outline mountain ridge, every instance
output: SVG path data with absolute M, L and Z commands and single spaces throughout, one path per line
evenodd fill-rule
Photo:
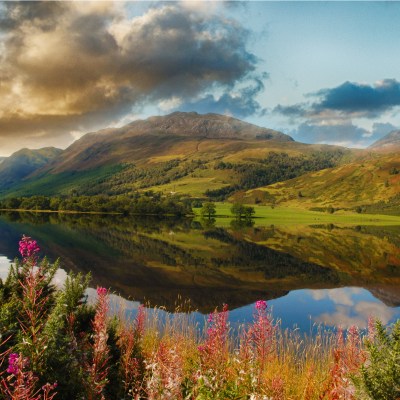
M 86 134 L 65 149 L 60 159 L 39 172 L 62 172 L 72 167 L 76 170 L 82 170 L 107 164 L 123 162 L 129 162 L 139 159 L 141 155 L 137 149 L 141 149 L 143 156 L 151 158 L 154 153 L 160 152 L 163 146 L 166 150 L 178 143 L 209 139 L 214 140 L 267 140 L 283 142 L 295 142 L 290 136 L 274 130 L 257 126 L 231 117 L 217 114 L 205 114 L 176 112 L 165 116 L 155 116 L 142 120 L 137 120 L 119 128 L 108 128 Z
M 176 112 L 165 116 L 150 117 L 145 120 L 136 120 L 120 128 L 109 128 L 86 134 L 47 162 L 31 170 L 29 176 L 25 175 L 23 181 L 15 182 L 13 186 L 8 185 L 3 195 L 16 197 L 36 195 L 68 195 L 72 193 L 84 195 L 103 194 L 114 195 L 131 193 L 140 190 L 152 190 L 167 193 L 173 192 L 194 197 L 209 197 L 214 200 L 223 199 L 236 192 L 250 189 L 296 177 L 307 172 L 333 167 L 351 161 L 364 155 L 365 151 L 329 145 L 298 143 L 289 136 L 274 130 L 253 125 L 225 115 Z

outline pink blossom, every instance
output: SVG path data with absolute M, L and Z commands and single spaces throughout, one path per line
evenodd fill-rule
M 267 306 L 267 304 L 265 300 L 259 300 L 255 303 L 255 308 L 258 310 L 262 310 L 260 311 L 266 310 Z
M 36 255 L 40 250 L 40 249 L 36 241 L 27 236 L 24 235 L 19 243 L 19 251 L 22 257 L 24 258 L 35 257 Z
M 97 287 L 97 292 L 98 296 L 103 296 L 107 295 L 107 291 L 108 292 L 106 288 L 102 287 Z
M 7 373 L 15 375 L 18 373 L 18 365 L 17 365 L 19 357 L 19 354 L 15 353 L 11 353 L 9 356 L 9 364 L 7 369 Z

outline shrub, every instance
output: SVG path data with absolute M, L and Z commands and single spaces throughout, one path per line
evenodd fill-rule
M 392 327 L 386 328 L 378 320 L 375 325 L 375 332 L 366 341 L 367 362 L 362 366 L 360 375 L 354 378 L 355 383 L 359 391 L 360 398 L 372 400 L 396 400 L 400 398 L 400 319 Z

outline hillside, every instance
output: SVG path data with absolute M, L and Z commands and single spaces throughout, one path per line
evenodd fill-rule
M 27 181 L 10 189 L 8 196 L 19 196 L 37 194 L 68 194 L 74 191 L 80 194 L 106 194 L 115 195 L 140 190 L 152 190 L 183 193 L 193 196 L 203 196 L 207 193 L 214 199 L 223 198 L 239 190 L 248 189 L 295 177 L 302 173 L 331 167 L 354 158 L 357 152 L 338 147 L 325 145 L 309 145 L 298 143 L 285 134 L 243 122 L 233 118 L 216 114 L 174 113 L 163 117 L 152 117 L 145 120 L 135 121 L 121 128 L 103 130 L 85 135 L 60 154 L 57 158 L 39 170 Z M 276 159 L 284 157 L 283 169 L 272 168 Z
M 12 154 L 10 157 L 0 160 L 0 192 L 18 183 L 25 178 L 54 159 L 61 154 L 62 150 L 52 147 L 37 149 L 39 150 L 22 149 Z
M 382 151 L 386 152 L 399 151 L 400 149 L 400 130 L 396 130 L 398 131 L 393 131 L 388 134 L 379 140 L 370 145 L 369 148 L 375 151 Z
M 291 137 L 280 132 L 250 124 L 231 117 L 215 114 L 204 114 L 176 112 L 166 116 L 151 117 L 145 120 L 137 120 L 123 127 L 106 129 L 96 132 L 87 134 L 75 142 L 63 152 L 62 156 L 45 169 L 54 173 L 72 170 L 80 171 L 111 164 L 116 164 L 132 162 L 146 163 L 149 158 L 158 157 L 178 157 L 187 156 L 199 150 L 198 145 L 199 141 L 221 141 L 268 140 L 282 142 L 289 142 L 294 141 Z
M 305 208 L 320 207 L 346 208 L 369 205 L 372 211 L 372 204 L 375 212 L 381 210 L 386 207 L 388 211 L 398 211 L 400 189 L 400 159 L 398 154 L 386 155 L 371 154 L 369 158 L 340 166 L 306 174 L 291 180 L 248 191 L 243 195 L 247 202 L 254 202 L 256 198 L 267 199 L 269 203 L 282 204 Z

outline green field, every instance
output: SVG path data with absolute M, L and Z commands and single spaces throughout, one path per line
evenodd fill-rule
M 294 208 L 280 207 L 271 208 L 270 206 L 265 206 L 251 205 L 255 210 L 255 216 L 254 221 L 256 226 L 275 225 L 301 225 L 324 224 L 347 225 L 366 225 L 386 226 L 390 225 L 395 226 L 400 226 L 400 216 L 365 214 L 359 214 L 346 211 L 338 211 L 332 214 L 321 212 L 303 210 Z M 217 226 L 229 226 L 232 216 L 230 210 L 232 203 L 216 203 L 216 212 L 217 210 L 216 223 Z M 200 218 L 200 209 L 194 209 L 195 214 Z

